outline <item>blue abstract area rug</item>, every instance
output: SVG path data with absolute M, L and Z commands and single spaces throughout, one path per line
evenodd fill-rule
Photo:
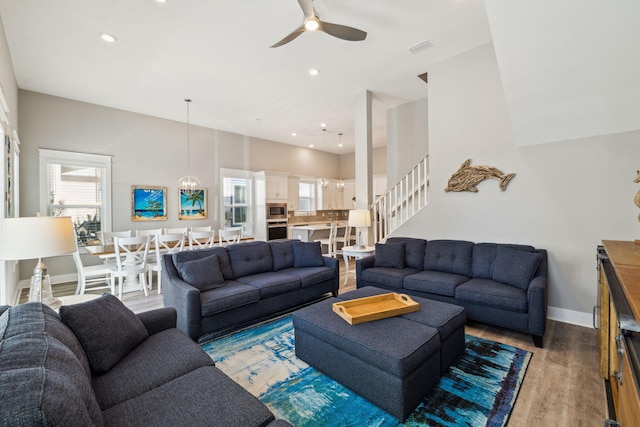
M 268 406 L 277 418 L 284 418 L 296 427 L 339 426 L 504 426 L 507 422 L 526 372 L 532 353 L 521 349 L 473 336 L 466 335 L 466 350 L 405 422 L 401 424 L 389 414 L 313 368 L 295 356 L 293 326 L 290 315 L 201 345 L 220 369 Z

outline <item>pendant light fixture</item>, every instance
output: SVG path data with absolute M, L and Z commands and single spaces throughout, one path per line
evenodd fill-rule
M 339 162 L 339 179 L 337 183 L 336 181 L 336 190 L 339 192 L 343 192 L 345 184 L 341 177 L 341 164 L 340 166 L 341 161 L 342 141 L 341 142 L 342 137 L 342 133 L 339 133 L 339 146 L 338 144 L 339 150 L 339 158 L 338 156 Z
M 329 180 L 323 175 L 323 177 L 321 182 L 321 186 L 323 190 L 326 190 L 329 184 Z M 323 136 L 323 148 L 326 152 L 327 149 L 326 144 L 326 136 L 327 130 L 326 128 L 322 128 Z M 325 159 L 325 165 L 324 172 L 326 172 L 326 165 L 327 167 L 326 160 L 326 154 L 322 155 Z
M 183 193 L 190 195 L 197 191 L 201 190 L 202 186 L 200 182 L 196 177 L 191 175 L 190 170 L 190 126 L 189 107 L 191 100 L 186 98 L 185 100 L 187 107 L 187 174 L 179 179 L 178 184 L 178 189 Z

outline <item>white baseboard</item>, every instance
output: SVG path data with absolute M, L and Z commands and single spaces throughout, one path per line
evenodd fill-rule
M 547 312 L 547 317 L 550 319 L 562 322 L 576 325 L 586 327 L 593 328 L 593 317 L 592 313 L 587 313 L 571 310 L 554 307 L 549 306 Z

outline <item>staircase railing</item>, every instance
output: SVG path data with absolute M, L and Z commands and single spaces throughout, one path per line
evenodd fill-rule
M 372 221 L 374 242 L 379 242 L 423 208 L 428 202 L 429 172 L 427 155 L 411 168 L 407 174 L 400 179 L 382 195 L 376 199 L 372 205 Z

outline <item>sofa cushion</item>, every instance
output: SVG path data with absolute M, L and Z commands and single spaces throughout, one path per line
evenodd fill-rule
M 496 259 L 498 247 L 506 247 L 526 252 L 534 252 L 534 247 L 526 245 L 507 244 L 485 243 L 478 243 L 474 245 L 472 257 L 472 277 L 477 278 L 493 279 L 493 266 Z
M 437 271 L 423 271 L 407 276 L 404 279 L 403 287 L 407 289 L 447 296 L 454 297 L 456 288 L 459 285 L 469 280 L 467 276 L 441 272 Z
M 268 243 L 261 241 L 254 241 L 227 246 L 227 249 L 231 263 L 234 279 L 245 276 L 273 271 L 273 260 L 270 247 Z
M 390 287 L 402 289 L 403 287 L 403 281 L 405 277 L 420 271 L 420 270 L 409 268 L 405 268 L 401 269 L 380 267 L 374 267 L 363 270 L 360 278 L 368 284 L 366 285 L 381 285 L 386 287 Z
M 427 242 L 425 255 L 424 270 L 429 270 L 459 274 L 471 277 L 471 268 L 472 252 L 474 244 L 472 242 L 452 240 L 435 240 Z
M 295 241 L 292 242 L 293 252 L 293 266 L 297 268 L 300 267 L 324 267 L 324 261 L 320 242 L 307 242 Z
M 324 266 L 322 267 L 311 267 L 291 268 L 280 271 L 285 274 L 297 277 L 301 282 L 301 288 L 307 288 L 315 285 L 335 278 L 335 274 L 333 269 Z
M 213 365 L 199 368 L 147 392 L 106 410 L 104 416 L 107 425 L 134 426 L 170 426 L 174 427 L 213 426 L 266 426 L 273 415 L 266 406 Z
M 213 365 L 213 360 L 190 338 L 179 330 L 172 328 L 157 333 L 151 336 L 134 349 L 109 371 L 93 378 L 93 387 L 100 407 L 104 410 L 132 398 L 154 389 L 194 370 L 204 366 Z
M 301 288 L 301 280 L 297 277 L 285 274 L 281 272 L 271 272 L 267 273 L 262 273 L 236 278 L 237 282 L 253 286 L 260 290 L 260 298 L 266 298 L 286 293 Z
M 387 243 L 403 242 L 405 246 L 405 266 L 411 268 L 422 270 L 424 267 L 424 260 L 427 241 L 423 239 L 404 237 L 391 237 L 386 240 Z
M 270 241 L 269 243 L 272 254 L 274 266 L 274 271 L 278 271 L 284 269 L 289 268 L 294 266 L 293 249 L 292 242 L 288 240 L 280 241 Z
M 405 267 L 405 245 L 402 241 L 397 243 L 391 243 L 385 244 L 375 243 L 375 252 L 374 267 L 380 267 L 397 268 L 401 269 Z
M 493 280 L 509 284 L 524 290 L 527 290 L 542 257 L 542 253 L 530 252 L 525 252 L 505 247 L 499 246 L 497 249 L 497 255 L 493 270 Z
M 462 284 L 457 287 L 455 297 L 462 303 L 471 303 L 484 306 L 498 308 L 518 312 L 526 313 L 528 309 L 527 292 L 514 286 L 509 285 L 486 279 L 478 279 L 474 278 Z
M 225 280 L 233 280 L 233 273 L 227 249 L 223 247 L 214 247 L 205 249 L 180 251 L 171 255 L 174 265 L 177 266 L 184 262 L 200 259 L 212 255 L 217 255 L 221 270 Z
M 210 255 L 210 256 L 195 260 L 188 261 L 180 263 L 176 267 L 180 275 L 185 282 L 195 287 L 201 291 L 205 291 L 225 285 L 224 277 L 222 273 L 217 255 Z
M 84 348 L 93 371 L 99 373 L 108 371 L 126 355 L 149 336 L 148 332 L 141 320 L 117 298 L 110 294 L 105 293 L 101 297 L 91 301 L 60 307 L 60 316 L 65 324 L 71 328 Z
M 91 386 L 90 378 L 74 351 L 47 331 L 49 321 L 46 316 L 51 309 L 39 303 L 27 303 L 9 309 L 0 316 L 0 388 L 2 397 L 0 403 L 0 425 L 22 425 L 26 426 L 45 425 L 65 426 L 70 425 L 86 425 L 99 426 L 103 425 L 102 415 Z M 63 327 L 60 320 L 54 320 Z
M 201 316 L 206 317 L 225 311 L 249 304 L 255 303 L 260 300 L 260 292 L 256 287 L 249 285 L 239 283 L 235 281 L 228 281 L 225 287 L 217 288 L 201 293 Z

